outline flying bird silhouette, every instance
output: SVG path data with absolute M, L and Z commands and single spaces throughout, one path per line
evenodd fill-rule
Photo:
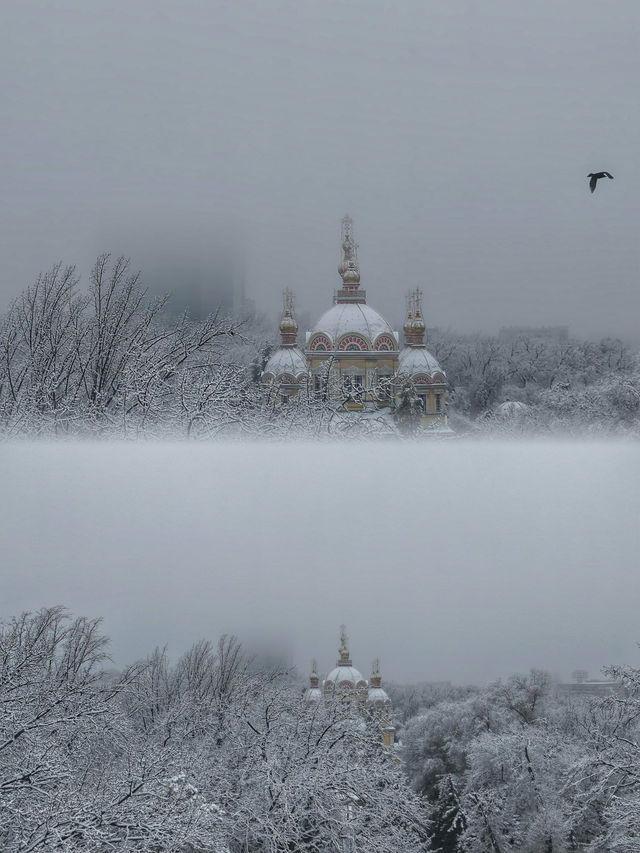
M 609 173 L 605 171 L 602 171 L 597 173 L 591 173 L 587 176 L 591 179 L 589 183 L 591 193 L 593 193 L 596 188 L 597 181 L 602 178 L 606 177 L 613 180 L 613 176 Z

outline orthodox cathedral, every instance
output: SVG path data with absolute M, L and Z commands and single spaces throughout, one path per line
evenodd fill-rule
M 385 408 L 398 409 L 409 396 L 418 409 L 423 424 L 429 426 L 446 426 L 446 378 L 436 359 L 425 347 L 425 325 L 422 313 L 422 292 L 416 289 L 408 294 L 406 319 L 403 330 L 405 347 L 400 347 L 400 336 L 379 313 L 367 304 L 366 291 L 360 288 L 360 273 L 351 217 L 345 216 L 342 221 L 341 245 L 343 257 L 338 269 L 343 286 L 335 292 L 333 305 L 306 334 L 304 351 L 297 344 L 298 327 L 293 312 L 293 293 L 285 290 L 283 318 L 280 324 L 281 344 L 266 363 L 262 377 L 265 398 L 282 403 L 299 393 L 337 403 L 347 410 L 368 411 Z
M 338 701 L 349 704 L 354 713 L 373 717 L 381 728 L 383 743 L 387 746 L 393 746 L 395 730 L 391 723 L 391 702 L 389 696 L 382 687 L 379 660 L 373 662 L 369 683 L 357 668 L 353 667 L 348 648 L 345 627 L 341 626 L 339 654 L 335 667 L 329 672 L 321 686 L 315 659 L 313 662 L 308 687 L 305 692 L 305 700 L 309 703 Z

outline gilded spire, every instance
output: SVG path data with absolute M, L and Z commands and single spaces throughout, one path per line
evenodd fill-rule
M 337 666 L 351 666 L 352 662 L 349 656 L 348 645 L 347 647 L 348 639 L 346 633 L 346 629 L 343 624 L 341 627 L 340 639 L 339 658 L 337 662 Z
M 403 329 L 407 346 L 418 347 L 424 347 L 424 343 L 425 325 L 422 314 L 422 291 L 418 289 L 407 293 L 407 318 Z
M 310 688 L 317 688 L 319 683 L 319 678 L 317 670 L 317 662 L 314 658 L 312 661 L 312 670 L 310 676 Z
M 294 302 L 293 293 L 288 289 L 283 290 L 283 316 L 280 324 L 281 340 L 282 347 L 295 347 L 298 327 L 294 317 L 293 310 Z
M 343 252 L 343 259 L 339 265 L 338 270 L 343 281 L 344 289 L 353 291 L 357 290 L 360 280 L 360 273 L 357 260 L 357 252 L 358 246 L 353 237 L 353 222 L 350 216 L 346 215 L 342 220 L 341 239 L 341 245 Z
M 378 688 L 381 686 L 380 661 L 377 657 L 372 664 L 372 670 L 370 680 L 370 686 Z

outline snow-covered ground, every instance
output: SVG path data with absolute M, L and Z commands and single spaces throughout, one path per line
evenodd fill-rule
M 635 443 L 380 442 L 339 444 L 142 443 L 132 444 L 7 444 L 0 446 L 1 616 L 61 602 L 80 615 L 103 615 L 117 664 L 125 663 L 166 642 L 175 656 L 200 637 L 235 631 L 252 644 L 283 649 L 305 670 L 314 655 L 322 672 L 331 667 L 336 656 L 340 622 L 347 625 L 354 664 L 367 673 L 372 658 L 381 656 L 383 677 L 391 679 L 441 679 L 481 681 L 540 665 L 564 678 L 580 667 L 596 675 L 599 666 L 615 662 L 640 663 L 640 571 L 640 451 Z

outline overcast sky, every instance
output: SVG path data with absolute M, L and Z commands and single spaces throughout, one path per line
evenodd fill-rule
M 149 285 L 169 278 L 176 289 L 195 277 L 205 287 L 224 244 L 231 243 L 250 295 L 263 310 L 278 312 L 283 287 L 294 289 L 299 311 L 315 316 L 329 306 L 336 286 L 340 220 L 346 211 L 354 217 L 364 287 L 372 304 L 399 324 L 406 290 L 422 286 L 428 325 L 494 331 L 504 324 L 568 324 L 574 333 L 636 336 L 638 315 L 640 168 L 640 4 L 635 0 L 539 0 L 533 4 L 501 0 L 399 0 L 199 0 L 3 0 L 0 10 L 1 135 L 0 307 L 56 260 L 78 264 L 85 275 L 98 251 L 129 254 Z M 604 168 L 616 176 L 589 194 L 586 174 Z
M 631 443 L 455 442 L 306 444 L 143 443 L 121 444 L 5 444 L 0 450 L 0 518 L 3 528 L 1 619 L 42 605 L 64 604 L 77 614 L 103 618 L 117 664 L 123 665 L 167 643 L 174 658 L 203 636 L 214 640 L 223 632 L 236 632 L 251 648 L 280 650 L 307 673 L 312 656 L 324 675 L 336 661 L 340 623 L 346 623 L 354 663 L 368 677 L 372 660 L 379 655 L 386 679 L 481 682 L 540 666 L 567 680 L 576 668 L 598 677 L 603 664 L 640 664 L 638 557 L 640 550 L 639 448 Z

